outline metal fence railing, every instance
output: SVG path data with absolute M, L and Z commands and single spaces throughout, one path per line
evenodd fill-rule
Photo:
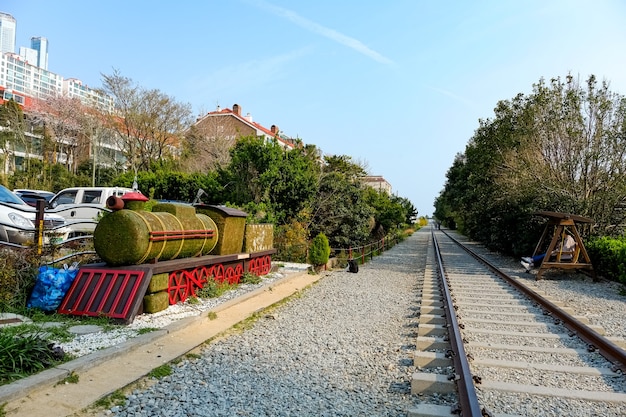
M 386 236 L 376 241 L 361 245 L 351 246 L 343 248 L 331 248 L 330 258 L 337 258 L 338 262 L 342 267 L 347 265 L 347 260 L 354 260 L 359 263 L 362 264 L 396 245 L 400 241 L 404 239 L 403 235 L 395 233 Z M 304 263 L 308 263 L 308 245 L 283 245 L 279 244 L 275 246 L 277 252 L 274 258 L 279 260 L 291 262 Z
M 49 214 L 57 212 L 53 210 L 46 210 L 45 202 L 40 201 L 34 211 L 30 206 L 22 207 L 18 205 L 0 202 L 1 209 L 9 213 L 4 219 L 0 217 L 0 246 L 17 250 L 35 249 L 40 259 L 40 265 L 53 265 L 72 258 L 94 255 L 95 251 L 91 249 L 81 250 L 82 247 L 91 247 L 93 236 L 89 234 L 77 236 L 72 235 L 72 227 L 78 224 L 89 223 L 97 224 L 97 220 L 89 221 L 63 221 L 59 216 L 53 217 Z
M 363 265 L 367 260 L 371 260 L 385 251 L 390 249 L 398 243 L 402 238 L 396 234 L 390 234 L 376 241 L 363 245 L 341 249 L 331 248 L 331 254 L 334 254 L 340 258 L 342 253 L 347 255 L 346 261 L 347 259 L 354 260 Z

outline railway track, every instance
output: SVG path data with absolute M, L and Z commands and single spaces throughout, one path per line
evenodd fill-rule
M 414 364 L 418 371 L 413 375 L 411 389 L 421 402 L 408 413 L 410 417 L 458 415 L 465 416 L 626 416 L 626 352 L 610 340 L 602 336 L 602 329 L 587 325 L 585 317 L 575 317 L 572 312 L 555 301 L 542 297 L 512 277 L 506 275 L 442 231 L 433 230 L 422 288 L 422 295 Z

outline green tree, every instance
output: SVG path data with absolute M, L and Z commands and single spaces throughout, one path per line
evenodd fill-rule
M 239 138 L 230 152 L 231 159 L 226 168 L 220 171 L 221 181 L 224 185 L 224 199 L 234 204 L 239 205 L 245 204 L 251 201 L 255 203 L 269 202 L 270 192 L 271 187 L 279 176 L 279 166 L 283 156 L 284 150 L 275 140 L 267 141 L 262 137 L 255 137 L 250 136 Z
M 307 209 L 315 195 L 319 173 L 318 153 L 316 147 L 297 147 L 293 149 L 284 149 L 275 139 L 267 140 L 261 137 L 241 137 L 231 151 L 231 159 L 226 168 L 220 171 L 220 179 L 224 187 L 224 200 L 240 206 L 251 202 L 255 204 L 263 204 L 265 211 L 269 209 L 280 224 L 288 223 L 292 219 L 297 218 L 301 212 Z
M 19 105 L 13 100 L 9 100 L 0 107 L 0 141 L 0 147 L 3 157 L 2 183 L 6 186 L 8 179 L 8 174 L 15 169 L 15 154 L 17 151 L 30 153 L 29 142 L 26 141 L 25 132 L 26 128 L 24 115 Z
M 493 119 L 482 121 L 467 146 L 463 155 L 458 156 L 448 172 L 446 185 L 435 203 L 437 219 L 454 223 L 469 236 L 501 250 L 517 253 L 531 250 L 540 232 L 542 219 L 532 214 L 541 210 L 570 212 L 593 218 L 599 231 L 620 233 L 626 216 L 621 209 L 626 201 L 626 139 L 626 101 L 622 96 L 609 92 L 607 82 L 598 87 L 595 76 L 589 77 L 584 88 L 569 75 L 564 82 L 556 78 L 547 83 L 543 80 L 533 86 L 533 92 L 528 97 L 520 94 L 511 100 L 498 102 Z
M 409 225 L 417 221 L 418 219 L 418 211 L 409 199 L 404 197 L 394 196 L 397 201 L 403 208 L 406 216 L 404 222 Z
M 283 154 L 283 157 L 278 168 L 277 177 L 271 186 L 271 191 L 269 201 L 275 209 L 279 223 L 282 224 L 301 217 L 301 213 L 309 209 L 315 196 L 320 170 L 317 149 L 313 146 L 297 147 Z
M 365 197 L 365 188 L 359 180 L 359 175 L 364 172 L 360 166 L 351 162 L 351 158 L 346 156 L 325 157 L 325 164 L 322 169 L 317 192 L 312 204 L 309 230 L 312 235 L 323 233 L 327 236 L 332 247 L 338 249 L 343 249 L 368 242 L 374 226 L 374 210 L 367 203 Z
M 622 207 L 626 200 L 626 99 L 622 96 L 611 92 L 607 82 L 599 84 L 593 75 L 582 85 L 570 75 L 564 81 L 557 77 L 548 83 L 542 80 L 534 86 L 533 94 L 528 102 L 527 133 L 521 139 L 521 146 L 508 154 L 506 159 L 509 175 L 499 177 L 500 187 L 511 189 L 516 197 L 532 199 L 554 211 L 565 211 L 593 218 L 598 232 L 621 234 L 626 216 Z
M 368 186 L 365 191 L 365 200 L 370 207 L 374 209 L 374 218 L 376 222 L 375 230 L 378 232 L 376 237 L 380 238 L 395 229 L 399 226 L 407 223 L 408 214 L 405 205 L 407 203 L 400 198 L 395 196 L 391 196 L 385 192 L 376 190 Z
M 309 250 L 309 262 L 314 266 L 319 266 L 324 265 L 328 262 L 331 250 L 328 239 L 323 233 L 319 233 L 312 241 Z
M 89 177 L 74 174 L 67 170 L 66 166 L 62 164 L 51 164 L 36 159 L 32 159 L 28 167 L 23 170 L 16 170 L 13 174 L 9 176 L 9 188 L 21 188 L 42 189 L 54 192 L 57 192 L 65 188 L 77 186 L 89 186 L 90 182 Z M 42 173 L 50 174 L 44 180 Z

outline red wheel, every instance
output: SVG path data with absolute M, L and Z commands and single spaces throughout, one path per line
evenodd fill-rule
M 173 305 L 180 301 L 183 302 L 188 298 L 189 292 L 188 280 L 186 271 L 177 271 L 171 273 L 169 277 L 168 291 L 169 297 L 169 304 Z
M 251 259 L 248 264 L 248 272 L 253 273 L 255 273 L 257 268 L 257 260 L 255 259 Z
M 254 272 L 255 275 L 259 276 L 263 268 L 263 259 L 262 257 L 258 257 L 257 259 L 256 257 L 256 266 Z
M 264 258 L 264 268 L 262 274 L 263 275 L 265 275 L 269 273 L 271 269 L 271 256 L 267 255 Z
M 262 276 L 263 275 L 266 268 L 265 262 L 265 258 L 263 257 L 259 257 L 258 260 L 258 266 L 256 275 L 258 276 Z
M 214 280 L 219 283 L 223 283 L 224 282 L 226 277 L 225 276 L 224 266 L 221 264 L 217 264 L 214 268 L 213 272 Z
M 241 279 L 244 273 L 244 269 L 242 264 L 238 264 L 235 268 L 235 272 L 237 283 L 241 282 Z
M 225 279 L 228 284 L 233 285 L 237 283 L 237 279 L 235 271 L 236 270 L 232 267 L 227 267 L 225 271 Z
M 193 270 L 189 272 L 189 278 L 188 282 L 189 288 L 189 296 L 196 296 L 196 290 L 203 287 L 207 281 L 209 276 L 208 273 L 207 268 L 203 266 L 203 267 L 194 268 Z

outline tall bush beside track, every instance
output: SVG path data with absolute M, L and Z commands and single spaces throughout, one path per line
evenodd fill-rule
M 620 282 L 626 285 L 626 237 L 619 238 L 599 237 L 601 238 L 590 239 L 585 245 L 594 267 L 596 273 L 608 279 Z
M 435 215 L 445 226 L 458 228 L 461 233 L 492 248 L 508 254 L 528 255 L 542 232 L 533 213 L 539 211 L 552 211 L 576 214 L 594 219 L 593 234 L 619 236 L 624 232 L 626 213 L 621 207 L 626 194 L 626 176 L 617 174 L 626 170 L 626 145 L 622 139 L 626 116 L 626 101 L 624 96 L 611 92 L 607 81 L 599 82 L 592 74 L 584 83 L 569 74 L 564 78 L 542 79 L 534 85 L 530 94 L 519 94 L 509 100 L 501 100 L 496 105 L 493 118 L 480 120 L 479 125 L 462 154 L 458 154 L 448 172 L 445 187 L 435 202 Z

